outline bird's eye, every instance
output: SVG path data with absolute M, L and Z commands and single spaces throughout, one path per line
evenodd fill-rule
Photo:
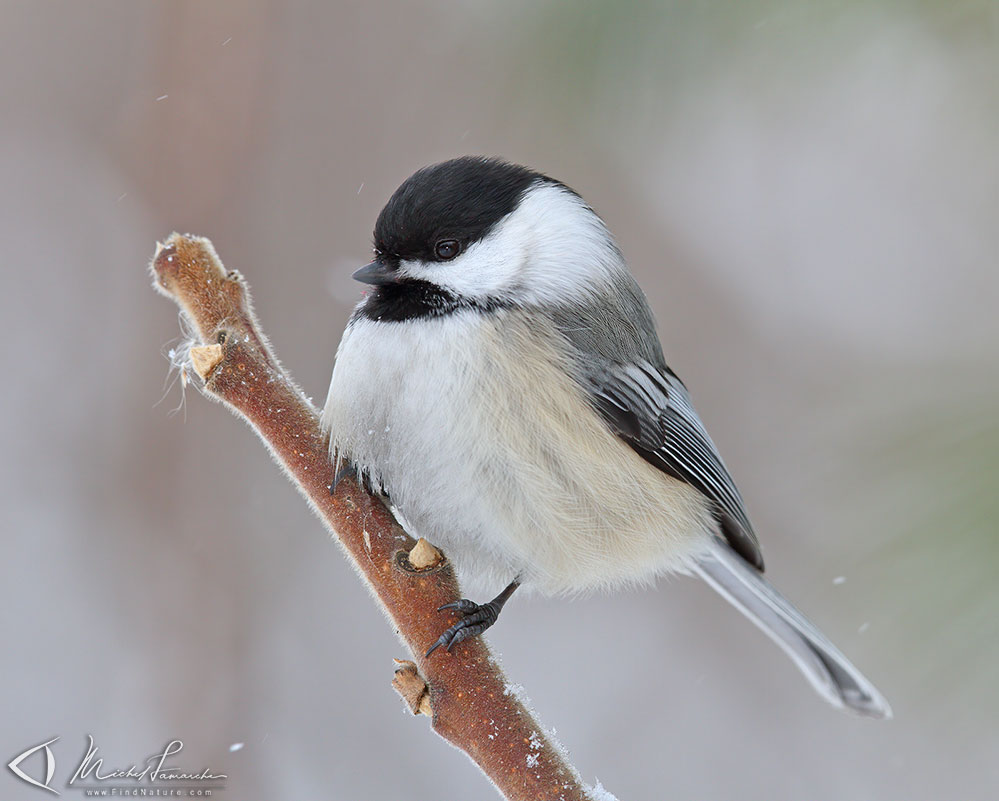
M 460 251 L 460 245 L 458 241 L 453 239 L 445 239 L 437 242 L 435 246 L 435 255 L 438 260 L 447 261 L 456 257 Z

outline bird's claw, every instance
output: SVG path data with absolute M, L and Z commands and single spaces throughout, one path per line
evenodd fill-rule
M 438 648 L 443 647 L 450 652 L 456 645 L 464 640 L 482 633 L 496 622 L 501 605 L 494 602 L 479 604 L 466 599 L 442 605 L 438 610 L 454 609 L 464 616 L 463 618 L 446 630 L 433 644 L 425 654 L 426 659 Z
M 357 473 L 353 463 L 345 461 L 337 468 L 332 482 L 329 488 L 330 495 L 334 494 L 337 488 L 344 478 L 351 477 L 356 477 Z
M 358 480 L 358 471 L 353 463 L 345 461 L 336 471 L 332 482 L 329 488 L 330 495 L 334 494 L 339 484 L 347 477 L 357 480 L 362 489 L 374 495 L 374 492 L 370 478 L 367 473 L 362 474 Z
M 481 608 L 480 605 L 467 599 L 460 599 L 460 600 L 439 606 L 437 610 L 439 612 L 449 609 L 454 609 L 463 614 L 470 614 Z

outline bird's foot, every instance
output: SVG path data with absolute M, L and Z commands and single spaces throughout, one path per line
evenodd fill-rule
M 438 647 L 445 647 L 447 651 L 451 651 L 461 641 L 481 634 L 495 623 L 503 606 L 519 585 L 515 580 L 498 596 L 490 602 L 481 605 L 466 598 L 438 607 L 438 612 L 451 608 L 462 614 L 463 618 L 446 630 L 433 644 L 424 656 L 429 657 Z
M 438 612 L 448 609 L 454 609 L 465 616 L 445 631 L 434 643 L 426 653 L 427 658 L 438 648 L 445 647 L 449 652 L 460 642 L 468 638 L 479 635 L 495 623 L 498 617 L 500 607 L 492 602 L 484 604 L 479 604 L 467 599 L 463 599 L 439 607 Z
M 346 478 L 352 478 L 358 481 L 359 485 L 368 492 L 373 494 L 373 490 L 370 478 L 367 474 L 362 474 L 359 479 L 356 467 L 352 462 L 344 461 L 336 471 L 332 482 L 329 488 L 330 495 L 334 494 L 339 484 Z

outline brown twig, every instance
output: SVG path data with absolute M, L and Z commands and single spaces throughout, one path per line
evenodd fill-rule
M 334 477 L 326 438 L 321 434 L 317 411 L 280 365 L 256 323 L 246 284 L 237 272 L 226 272 L 208 239 L 175 234 L 158 246 L 151 265 L 156 288 L 178 303 L 200 341 L 192 344 L 190 364 L 203 380 L 203 391 L 248 421 L 354 563 L 412 651 L 413 661 L 400 661 L 393 684 L 415 713 L 431 714 L 433 730 L 469 755 L 507 799 L 558 799 L 580 801 L 590 796 L 587 788 L 507 682 L 481 637 L 466 640 L 449 653 L 440 650 L 427 660 L 422 655 L 445 627 L 454 621 L 435 611 L 460 596 L 451 565 L 434 549 L 416 545 L 381 502 L 351 479 L 344 479 L 331 496 L 329 489 Z

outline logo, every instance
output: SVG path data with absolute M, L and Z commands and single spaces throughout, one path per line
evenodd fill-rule
M 178 739 L 170 740 L 161 750 L 142 760 L 130 763 L 127 767 L 107 766 L 92 736 L 88 735 L 85 753 L 66 783 L 66 787 L 82 791 L 85 796 L 134 796 L 211 797 L 215 791 L 223 790 L 227 774 L 204 768 L 200 770 L 184 769 L 175 764 L 174 759 L 183 749 L 183 742 Z M 56 761 L 50 746 L 60 738 L 55 738 L 30 748 L 11 760 L 7 766 L 20 780 L 34 787 L 60 795 L 51 785 L 56 769 Z M 44 782 L 32 776 L 22 767 L 22 763 L 41 750 L 44 763 Z M 38 774 L 37 770 L 29 769 L 31 773 Z M 230 753 L 239 749 L 231 747 Z
M 50 740 L 29 749 L 13 759 L 7 766 L 18 778 L 36 787 L 47 790 L 59 796 L 58 791 L 49 786 L 55 771 L 55 759 L 49 746 L 60 738 L 56 737 Z M 44 783 L 37 781 L 20 769 L 20 763 L 41 749 L 44 749 L 45 771 L 45 779 Z

